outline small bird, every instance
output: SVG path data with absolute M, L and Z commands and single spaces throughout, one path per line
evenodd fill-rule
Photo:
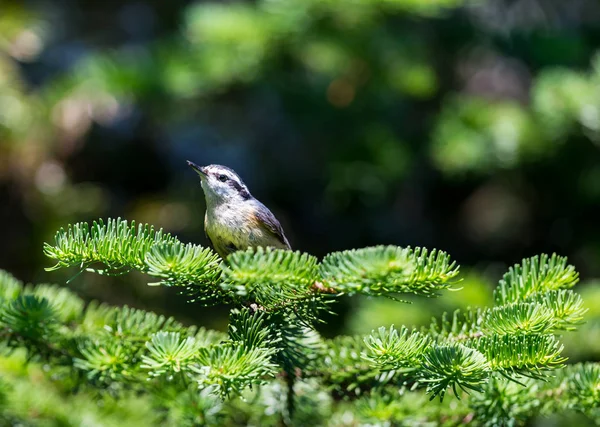
M 199 174 L 206 201 L 206 212 L 204 226 L 206 235 L 216 252 L 223 258 L 235 251 L 245 249 L 249 247 L 271 247 L 283 249 L 292 249 L 279 222 L 267 207 L 251 195 L 246 186 L 238 175 L 230 168 L 215 164 L 202 167 L 188 160 L 187 164 Z

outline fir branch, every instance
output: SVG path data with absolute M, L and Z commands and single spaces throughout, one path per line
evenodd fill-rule
M 370 391 L 385 382 L 380 381 L 381 376 L 379 371 L 372 369 L 372 363 L 364 356 L 367 349 L 364 338 L 360 336 L 339 336 L 325 342 L 325 348 L 314 369 L 305 373 L 305 377 L 320 377 L 336 397 L 348 396 L 355 397 Z
M 17 297 L 21 292 L 24 284 L 9 273 L 3 270 L 0 270 L 0 303 L 4 303 L 6 301 L 11 301 L 17 298 Z
M 576 326 L 582 323 L 583 316 L 587 310 L 583 306 L 583 301 L 579 295 L 570 290 L 561 290 L 533 294 L 523 302 L 515 303 L 487 309 L 465 310 L 467 311 L 456 310 L 449 321 L 447 313 L 443 313 L 440 319 L 433 319 L 428 329 L 423 329 L 423 333 L 431 334 L 440 342 L 461 342 L 487 335 L 547 334 L 562 330 L 574 330 Z
M 600 364 L 586 363 L 567 366 L 554 372 L 554 377 L 537 380 L 527 378 L 521 380 L 523 384 L 492 377 L 489 382 L 485 385 L 483 393 L 473 395 L 470 400 L 470 405 L 474 410 L 476 418 L 482 425 L 490 426 L 524 424 L 527 420 L 539 415 L 547 415 L 559 413 L 569 410 L 576 410 L 588 416 L 591 421 L 596 423 L 600 421 L 600 411 L 598 405 L 600 398 Z
M 393 375 L 396 371 L 413 378 L 413 381 L 427 384 L 427 392 L 432 394 L 431 399 L 437 396 L 442 400 L 448 387 L 452 387 L 456 396 L 460 397 L 457 387 L 465 391 L 470 390 L 481 390 L 481 385 L 487 381 L 490 373 L 490 367 L 484 355 L 478 351 L 460 344 L 444 345 L 434 345 L 429 338 L 416 331 L 410 332 L 405 326 L 399 331 L 392 327 L 391 329 L 380 328 L 377 332 L 365 338 L 368 350 L 364 357 L 382 370 L 390 371 Z
M 489 309 L 483 315 L 482 328 L 484 334 L 488 335 L 495 334 L 500 336 L 505 335 L 536 334 L 542 334 L 550 332 L 555 325 L 553 311 L 544 305 L 533 303 L 515 303 Z
M 555 330 L 575 330 L 577 325 L 582 324 L 584 315 L 588 310 L 584 305 L 582 297 L 578 294 L 569 289 L 562 289 L 549 291 L 545 293 L 536 293 L 526 298 L 524 302 L 534 302 L 542 305 L 546 307 L 552 312 Z
M 185 286 L 203 284 L 213 284 L 220 274 L 219 267 L 220 261 L 216 254 L 209 249 L 196 245 L 177 242 L 163 244 L 155 244 L 146 254 L 145 259 L 145 263 L 147 267 L 146 273 L 152 276 L 163 278 L 163 280 L 156 284 L 170 286 Z M 218 287 L 213 291 L 218 293 Z
M 58 231 L 55 237 L 55 245 L 45 244 L 44 253 L 58 262 L 50 270 L 73 266 L 100 274 L 123 274 L 134 269 L 161 279 L 157 284 L 182 287 L 183 291 L 204 302 L 227 301 L 237 294 L 237 301 L 255 303 L 268 310 L 281 310 L 304 311 L 307 318 L 316 319 L 316 312 L 325 308 L 325 294 L 344 293 L 360 293 L 393 297 L 399 293 L 412 293 L 434 297 L 438 291 L 450 287 L 459 270 L 444 252 L 434 250 L 430 252 L 422 248 L 376 247 L 330 254 L 319 267 L 315 257 L 297 252 L 261 248 L 235 252 L 228 257 L 226 264 L 219 262 L 217 255 L 210 250 L 197 245 L 181 243 L 174 237 L 148 225 L 136 225 L 120 219 L 109 219 L 106 224 L 101 219 L 90 226 L 86 223 L 79 223 Z M 104 264 L 104 268 L 91 268 L 94 263 Z M 221 287 L 215 286 L 220 277 Z
M 314 297 L 314 293 L 310 286 L 318 279 L 317 259 L 307 254 L 276 249 L 258 247 L 260 248 L 235 252 L 227 257 L 228 265 L 222 265 L 221 286 L 224 290 L 234 292 L 245 300 L 255 303 L 264 308 L 274 310 L 287 307 L 291 303 L 299 302 Z
M 360 293 L 368 295 L 393 297 L 399 293 L 412 293 L 425 296 L 436 296 L 439 291 L 450 287 L 458 273 L 458 268 L 445 252 L 433 250 L 429 252 L 423 248 L 402 248 L 394 246 L 378 246 L 367 248 L 333 253 L 326 256 L 320 267 L 321 274 L 327 286 L 341 293 L 353 294 Z
M 266 317 L 264 312 L 253 312 L 249 309 L 241 309 L 243 310 L 233 309 L 230 314 L 230 322 L 228 330 L 231 341 L 238 343 L 249 349 L 259 347 L 273 347 L 281 340 L 276 338 L 272 338 L 272 331 L 270 325 L 266 325 Z
M 576 283 L 577 275 L 572 266 L 566 265 L 566 259 L 554 255 L 550 257 L 544 255 L 524 260 L 522 265 L 513 266 L 500 282 L 494 294 L 496 302 L 499 306 L 489 309 L 468 310 L 464 312 L 456 311 L 450 322 L 445 312 L 440 321 L 434 319 L 429 329 L 424 332 L 433 334 L 438 341 L 462 341 L 479 338 L 484 335 L 547 334 L 562 330 L 572 330 L 581 323 L 586 310 L 580 296 L 569 289 L 558 289 L 572 286 Z
M 218 386 L 218 392 L 223 398 L 240 393 L 245 388 L 253 384 L 262 384 L 267 377 L 273 377 L 276 371 L 276 366 L 270 360 L 274 352 L 272 349 L 258 348 L 247 349 L 246 347 L 237 345 L 210 346 L 200 349 L 197 356 L 197 364 L 190 368 L 197 374 L 195 378 L 200 388 L 212 385 Z
M 544 371 L 561 368 L 566 360 L 561 354 L 563 347 L 553 335 L 519 335 L 515 336 L 509 335 L 495 335 L 470 341 L 466 345 L 477 349 L 486 356 L 492 370 L 514 380 L 520 375 L 535 378 L 545 378 Z
M 80 357 L 75 357 L 73 363 L 74 367 L 83 371 L 90 380 L 96 380 L 101 383 L 115 386 L 119 388 L 123 385 L 135 379 L 135 360 L 134 356 L 124 343 L 116 341 L 84 341 L 82 340 L 79 345 Z
M 579 410 L 593 417 L 600 422 L 600 364 L 586 363 L 569 367 L 562 372 L 563 376 L 563 382 L 566 386 L 569 400 L 569 407 Z
M 323 341 L 318 333 L 304 321 L 296 316 L 285 313 L 279 312 L 270 315 L 269 320 L 273 332 L 272 336 L 277 342 L 277 352 L 274 358 L 276 362 L 288 376 L 296 376 L 300 370 L 310 370 L 314 368 L 314 363 L 321 357 L 324 346 Z
M 84 304 L 83 300 L 74 294 L 68 289 L 54 285 L 42 284 L 34 286 L 29 285 L 23 290 L 23 294 L 27 295 L 29 294 L 37 297 L 46 299 L 62 323 L 75 321 L 80 318 L 84 308 Z
M 392 326 L 388 329 L 381 327 L 365 338 L 365 342 L 368 351 L 365 357 L 381 369 L 388 370 L 396 370 L 400 369 L 408 371 L 419 368 L 423 355 L 431 343 L 429 337 L 425 336 L 418 332 L 409 330 L 403 326 L 399 331 Z
M 55 246 L 45 243 L 44 248 L 45 255 L 57 261 L 55 266 L 46 270 L 51 271 L 62 267 L 81 266 L 86 267 L 93 263 L 101 263 L 107 266 L 107 270 L 101 272 L 118 272 L 122 269 L 128 267 L 136 268 L 141 271 L 146 268 L 145 257 L 152 246 L 158 243 L 171 243 L 176 240 L 171 235 L 163 233 L 162 230 L 157 231 L 151 226 L 139 224 L 138 228 L 133 221 L 130 225 L 126 220 L 116 219 L 108 219 L 105 226 L 104 220 L 94 221 L 91 227 L 86 223 L 79 223 L 68 226 L 66 231 L 62 228 L 55 234 Z M 93 270 L 100 273 L 102 270 Z
M 486 383 L 490 374 L 490 367 L 484 355 L 474 349 L 458 344 L 446 346 L 433 346 L 425 353 L 419 374 L 422 379 L 418 380 L 427 384 L 427 392 L 431 394 L 431 400 L 439 395 L 441 401 L 447 389 L 451 387 L 456 397 L 461 398 L 457 387 L 468 393 L 469 390 L 482 391 L 482 385 Z
M 422 328 L 422 333 L 432 336 L 438 343 L 459 342 L 463 342 L 470 339 L 478 338 L 482 336 L 482 326 L 484 318 L 484 311 L 480 309 L 463 311 L 458 309 L 453 312 L 451 321 L 448 318 L 448 313 L 444 312 L 439 319 L 433 318 L 429 328 Z
M 38 297 L 33 295 L 20 295 L 9 304 L 2 308 L 0 312 L 0 321 L 5 328 L 23 338 L 33 341 L 48 339 L 55 333 L 59 323 L 59 318 L 47 299 Z
M 82 331 L 96 335 L 100 335 L 105 337 L 110 336 L 119 341 L 125 340 L 143 342 L 147 341 L 155 333 L 161 331 L 172 331 L 179 332 L 187 329 L 172 317 L 166 317 L 155 313 L 137 309 L 126 306 L 120 307 L 109 307 L 102 305 L 90 305 L 85 312 L 82 324 Z
M 163 279 L 159 284 L 168 286 L 211 285 L 219 274 L 218 256 L 209 249 L 194 245 L 181 243 L 176 238 L 160 230 L 156 232 L 152 226 L 139 224 L 136 228 L 135 223 L 119 219 L 113 219 L 94 221 L 91 227 L 85 222 L 67 226 L 67 230 L 61 229 L 55 234 L 55 246 L 45 243 L 44 254 L 58 263 L 54 266 L 46 270 L 51 271 L 67 267 L 77 266 L 82 269 L 104 275 L 117 275 L 126 273 L 132 269 Z M 105 268 L 90 268 L 95 263 L 103 264 Z M 207 291 L 215 291 L 209 287 Z
M 142 363 L 141 368 L 149 370 L 149 375 L 154 377 L 177 374 L 185 370 L 195 361 L 195 357 L 199 349 L 203 343 L 198 341 L 193 337 L 182 337 L 180 333 L 176 332 L 167 332 L 161 331 L 152 335 L 151 340 L 145 344 L 149 354 L 141 356 Z
M 504 276 L 494 293 L 494 298 L 497 305 L 502 305 L 522 301 L 539 292 L 543 293 L 545 292 L 571 288 L 578 282 L 578 274 L 573 266 L 567 264 L 567 258 L 555 255 L 549 256 L 544 254 L 540 256 L 536 256 L 523 260 L 521 264 L 514 265 Z

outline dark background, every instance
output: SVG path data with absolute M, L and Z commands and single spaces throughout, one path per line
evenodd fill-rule
M 321 257 L 332 251 L 382 244 L 413 245 L 446 250 L 464 267 L 464 291 L 412 305 L 376 300 L 352 299 L 338 305 L 325 333 L 367 332 L 374 326 L 392 323 L 422 324 L 448 308 L 489 303 L 492 286 L 511 263 L 542 252 L 565 254 L 580 272 L 591 318 L 600 314 L 600 295 L 594 282 L 600 271 L 600 7 L 596 0 L 495 0 L 472 2 L 457 0 L 394 0 L 341 2 L 309 0 L 265 0 L 253 2 L 127 1 L 0 1 L 0 266 L 26 281 L 65 283 L 76 271 L 46 273 L 43 268 L 52 265 L 42 254 L 43 241 L 52 242 L 54 232 L 69 223 L 116 216 L 160 226 L 183 240 L 207 244 L 203 231 L 204 200 L 197 175 L 184 164 L 188 158 L 199 164 L 218 163 L 232 167 L 243 177 L 253 194 L 271 208 L 282 223 L 294 248 Z M 174 289 L 146 287 L 147 277 L 135 274 L 112 279 L 83 273 L 69 284 L 86 298 L 145 308 L 223 329 L 224 311 L 188 304 Z M 600 339 L 600 326 L 592 321 L 586 332 Z M 588 350 L 580 358 L 600 358 L 600 349 Z

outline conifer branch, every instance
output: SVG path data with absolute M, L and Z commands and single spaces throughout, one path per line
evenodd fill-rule
M 329 254 L 320 265 L 314 256 L 297 252 L 261 248 L 238 251 L 230 255 L 225 262 L 220 262 L 218 256 L 208 248 L 180 242 L 176 237 L 147 225 L 131 223 L 119 218 L 95 221 L 91 226 L 86 223 L 72 224 L 56 233 L 54 245 L 45 244 L 43 252 L 57 263 L 48 270 L 70 267 L 105 275 L 117 275 L 136 270 L 161 280 L 150 285 L 178 286 L 195 300 L 206 303 L 231 302 L 240 305 L 255 304 L 269 312 L 286 311 L 310 321 L 317 320 L 319 311 L 327 309 L 327 302 L 339 294 L 361 294 L 394 298 L 403 293 L 410 293 L 431 297 L 457 282 L 458 268 L 445 252 L 420 248 L 403 248 L 392 246 L 381 246 Z
M 490 337 L 483 337 L 468 343 L 485 355 L 492 369 L 510 378 L 515 379 L 521 375 L 540 379 L 544 378 L 544 371 L 563 367 L 567 358 L 560 356 L 564 346 L 552 335 L 504 335 L 500 336 L 495 335 Z
M 523 260 L 521 264 L 514 265 L 504 276 L 494 293 L 494 298 L 497 305 L 502 305 L 522 301 L 537 293 L 544 293 L 550 291 L 556 291 L 562 289 L 568 289 L 574 286 L 578 280 L 578 274 L 573 266 L 567 264 L 567 259 L 554 254 L 551 256 L 544 254 Z
M 219 394 L 224 398 L 234 394 L 238 394 L 245 388 L 253 384 L 261 384 L 269 377 L 274 377 L 276 370 L 276 365 L 271 362 L 271 357 L 274 353 L 273 349 L 257 348 L 248 349 L 244 346 L 223 345 L 202 348 L 197 355 L 197 364 L 191 368 L 196 374 L 196 381 L 201 388 L 212 385 L 217 386 Z
M 258 248 L 235 252 L 227 257 L 227 265 L 222 265 L 221 287 L 225 290 L 233 292 L 243 299 L 257 304 L 267 310 L 275 310 L 292 306 L 315 296 L 310 286 L 318 279 L 317 258 L 306 254 L 269 248 Z
M 133 268 L 160 279 L 159 285 L 178 286 L 199 299 L 234 302 L 227 335 L 182 325 L 174 319 L 127 307 L 117 308 L 92 303 L 87 308 L 72 292 L 49 285 L 27 286 L 0 272 L 0 324 L 6 345 L 39 352 L 36 357 L 72 366 L 74 373 L 89 379 L 87 386 L 119 395 L 130 389 L 164 395 L 164 402 L 175 402 L 183 412 L 199 408 L 207 415 L 213 405 L 223 409 L 251 386 L 263 389 L 279 386 L 280 416 L 291 422 L 305 410 L 300 391 L 311 381 L 327 390 L 334 402 L 351 402 L 371 418 L 379 411 L 395 410 L 395 403 L 386 397 L 399 392 L 417 396 L 420 391 L 441 401 L 449 390 L 457 397 L 468 401 L 457 414 L 465 420 L 486 415 L 501 423 L 507 416 L 484 408 L 483 401 L 493 395 L 497 401 L 529 393 L 541 402 L 528 411 L 550 411 L 543 404 L 557 396 L 569 396 L 567 407 L 597 417 L 591 406 L 597 397 L 597 365 L 564 368 L 563 347 L 554 333 L 577 328 L 586 312 L 581 297 L 571 289 L 578 279 L 575 269 L 558 255 L 533 257 L 509 269 L 494 292 L 495 307 L 455 311 L 419 331 L 384 326 L 363 337 L 341 337 L 325 341 L 312 327 L 329 302 L 343 293 L 397 298 L 405 292 L 430 297 L 457 283 L 458 268 L 443 251 L 382 246 L 328 254 L 321 263 L 309 254 L 265 248 L 234 252 L 222 263 L 211 250 L 178 241 L 175 237 L 121 220 L 110 220 L 106 223 L 76 224 L 57 233 L 55 246 L 45 245 L 45 253 L 58 262 L 52 269 L 74 266 L 102 274 L 120 274 Z M 102 263 L 104 268 L 92 268 L 95 263 Z M 524 384 L 532 387 L 523 393 Z
M 600 366 L 596 363 L 575 364 L 554 371 L 554 376 L 543 380 L 523 379 L 522 384 L 493 377 L 486 385 L 483 393 L 472 396 L 470 404 L 476 417 L 482 425 L 489 426 L 523 423 L 535 415 L 547 415 L 568 410 L 575 410 L 587 416 L 592 423 L 600 421 L 600 411 L 598 405 L 600 398 Z
M 553 311 L 543 305 L 534 303 L 515 303 L 492 308 L 483 313 L 482 332 L 486 335 L 491 335 L 495 334 L 500 336 L 507 335 L 536 334 L 544 334 L 550 332 L 555 325 Z
M 136 228 L 135 223 L 119 219 L 113 219 L 94 221 L 91 227 L 86 222 L 68 226 L 67 230 L 61 229 L 55 234 L 55 245 L 44 244 L 44 254 L 56 261 L 56 265 L 46 270 L 50 271 L 75 266 L 88 271 L 106 275 L 120 275 L 134 269 L 152 276 L 162 279 L 158 284 L 169 286 L 203 286 L 203 291 L 211 294 L 219 291 L 208 286 L 214 283 L 220 273 L 218 256 L 209 249 L 196 245 L 182 243 L 169 234 L 162 231 L 155 231 L 152 226 L 139 224 Z M 102 264 L 104 268 L 91 268 L 96 264 Z
M 180 333 L 160 331 L 154 334 L 149 342 L 146 343 L 148 353 L 142 356 L 142 363 L 141 368 L 149 371 L 150 376 L 157 377 L 157 376 L 168 375 L 172 376 L 180 373 L 188 368 L 194 363 L 196 354 L 202 346 L 202 342 L 198 341 L 193 337 L 182 337 Z
M 351 294 L 362 293 L 369 295 L 394 297 L 400 293 L 412 293 L 425 296 L 436 296 L 440 290 L 449 288 L 452 284 L 456 283 L 455 279 L 458 274 L 458 268 L 445 252 L 434 250 L 430 252 L 423 248 L 403 248 L 392 246 L 378 246 L 367 248 L 333 253 L 326 256 L 320 268 L 323 281 L 338 292 Z
M 388 329 L 382 327 L 365 338 L 368 351 L 366 358 L 370 361 L 378 366 L 382 369 L 414 369 L 418 367 L 421 360 L 430 344 L 429 338 L 415 331 L 411 332 L 403 326 L 399 331 L 392 326 Z
M 356 336 L 352 337 L 346 336 L 340 336 L 331 340 L 327 340 L 322 354 L 313 370 L 304 374 L 309 377 L 320 377 L 337 398 L 348 396 L 355 398 L 385 383 L 380 371 L 372 369 L 372 362 L 365 357 L 367 349 L 364 337 Z
M 427 384 L 427 392 L 431 394 L 431 400 L 439 395 L 442 401 L 447 389 L 451 387 L 456 397 L 461 398 L 457 387 L 466 392 L 470 390 L 479 391 L 483 390 L 482 386 L 489 380 L 490 368 L 485 356 L 478 351 L 460 344 L 446 346 L 432 347 L 425 353 L 420 370 L 421 381 Z

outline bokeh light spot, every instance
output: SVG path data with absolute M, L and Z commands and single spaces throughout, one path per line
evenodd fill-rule
M 42 192 L 46 194 L 56 194 L 62 189 L 66 181 L 66 175 L 62 166 L 56 162 L 52 161 L 49 161 L 42 164 L 38 169 L 36 173 L 35 180 L 37 188 Z
M 351 104 L 355 97 L 355 88 L 353 84 L 348 81 L 342 78 L 338 78 L 331 82 L 327 89 L 327 99 L 330 103 L 336 107 L 341 108 L 346 107 Z

